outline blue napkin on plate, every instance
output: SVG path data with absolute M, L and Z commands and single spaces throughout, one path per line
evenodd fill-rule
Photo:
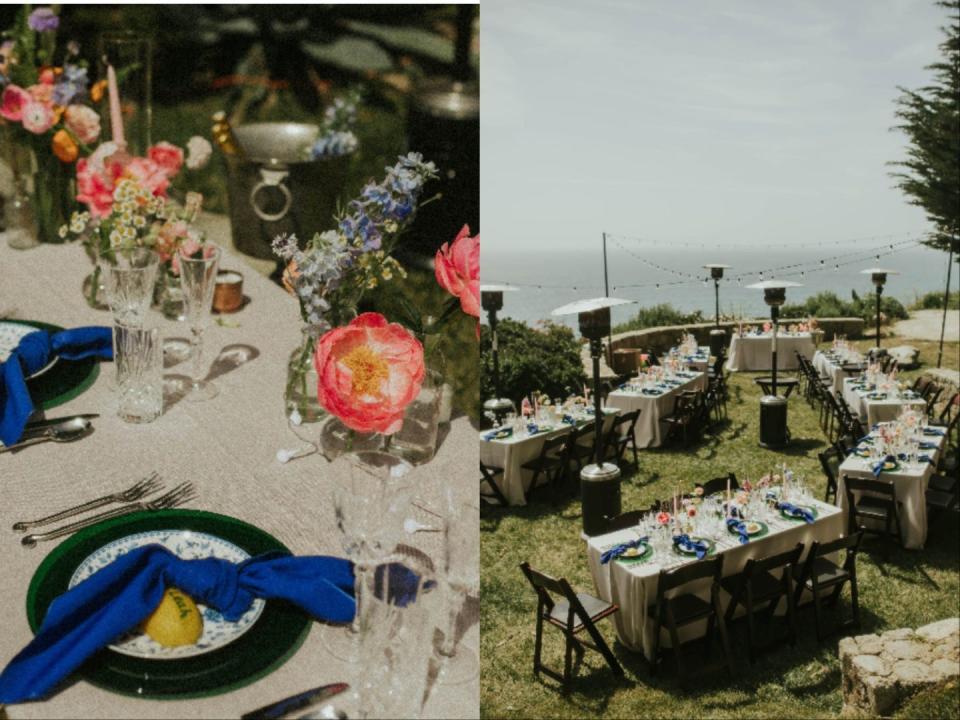
M 686 534 L 681 534 L 673 538 L 673 544 L 686 550 L 695 552 L 697 559 L 704 559 L 710 547 L 703 541 L 696 541 L 692 539 Z
M 561 421 L 564 424 L 572 425 L 576 425 L 576 421 L 573 417 L 568 414 L 564 414 Z
M 945 433 L 943 428 L 942 428 L 928 426 L 923 428 L 923 434 L 930 436 L 943 436 Z
M 638 539 L 619 544 L 603 552 L 601 556 L 601 564 L 606 564 L 624 554 L 628 549 L 640 547 L 648 542 L 648 537 L 645 536 Z
M 777 505 L 778 509 L 779 509 L 794 517 L 801 518 L 807 523 L 813 523 L 815 519 L 813 513 L 807 509 L 802 507 L 796 506 L 788 502 L 782 502 Z
M 509 427 L 500 427 L 502 428 L 495 429 L 488 432 L 483 435 L 483 439 L 487 441 L 498 439 L 503 439 L 511 437 L 513 433 L 513 429 Z
M 747 533 L 745 525 L 742 521 L 735 518 L 727 518 L 727 524 L 728 528 L 733 529 L 738 533 L 740 543 L 743 544 L 749 543 L 749 534 Z
M 527 424 L 527 432 L 532 435 L 539 433 L 539 428 L 537 424 L 532 422 Z
M 236 621 L 247 611 L 255 598 L 286 600 L 318 619 L 338 623 L 351 622 L 355 613 L 353 564 L 345 559 L 325 556 L 297 557 L 278 552 L 267 553 L 236 564 L 220 559 L 182 560 L 161 545 L 149 545 L 130 551 L 52 601 L 35 638 L 0 673 L 0 703 L 7 704 L 42 698 L 94 654 L 146 619 L 157 607 L 167 587 L 176 586 L 198 602 L 217 609 L 227 620 Z M 387 595 L 397 605 L 406 604 L 417 589 L 420 578 L 401 564 L 378 567 L 375 586 L 382 594 L 383 580 L 390 580 Z
M 872 466 L 872 471 L 875 477 L 879 477 L 882 473 L 884 464 L 889 461 L 896 461 L 896 458 L 892 455 L 887 455 L 885 458 L 875 463 L 873 467 Z
M 0 363 L 0 440 L 6 445 L 12 445 L 21 438 L 25 426 L 34 409 L 25 378 L 45 367 L 51 359 L 58 356 L 65 360 L 77 360 L 92 357 L 112 360 L 112 329 L 105 327 L 82 327 L 52 334 L 42 329 L 26 335 L 4 363 Z
M 938 445 L 935 443 L 927 441 L 921 441 L 918 445 L 919 449 L 926 449 L 928 450 L 933 449 L 937 449 Z
M 925 454 L 920 454 L 922 455 L 918 455 L 918 461 L 922 462 L 926 462 L 932 465 L 936 464 L 933 459 L 929 455 Z
M 641 389 L 641 393 L 645 395 L 658 396 L 662 394 L 662 391 L 655 389 L 647 388 Z

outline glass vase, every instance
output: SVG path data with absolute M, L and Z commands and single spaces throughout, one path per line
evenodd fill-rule
M 444 357 L 440 351 L 434 347 L 438 340 L 428 337 L 425 346 L 425 375 L 419 394 L 406 409 L 402 428 L 390 438 L 390 451 L 414 465 L 422 464 L 430 461 L 436 453 L 439 435 L 439 427 L 443 419 L 445 362 Z
M 74 203 L 73 165 L 64 164 L 56 157 L 43 137 L 31 136 L 25 139 L 8 127 L 4 139 L 5 159 L 12 172 L 13 193 L 5 209 L 5 219 L 8 236 L 8 244 L 15 249 L 26 249 L 42 243 L 62 243 L 66 240 L 59 235 L 60 228 L 67 223 Z

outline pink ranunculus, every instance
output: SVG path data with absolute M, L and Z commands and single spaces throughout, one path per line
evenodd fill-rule
M 67 107 L 64 114 L 66 128 L 72 133 L 83 143 L 89 145 L 97 140 L 101 131 L 99 114 L 91 108 L 84 105 L 72 104 Z
M 0 97 L 0 114 L 5 119 L 19 122 L 22 118 L 22 114 L 24 106 L 32 101 L 32 96 L 22 88 L 11 84 L 6 87 Z
M 771 331 L 772 327 L 771 323 L 766 321 L 763 325 L 763 331 L 766 333 Z
M 124 174 L 136 181 L 139 186 L 145 189 L 155 196 L 166 196 L 166 190 L 169 184 L 169 176 L 165 170 L 155 162 L 149 159 L 138 157 L 134 157 L 129 160 L 124 168 Z
M 40 83 L 29 87 L 26 90 L 34 100 L 45 105 L 52 106 L 53 102 L 53 85 L 51 84 Z
M 178 147 L 166 141 L 161 141 L 148 149 L 147 157 L 157 165 L 165 174 L 167 178 L 171 178 L 177 175 L 181 168 L 184 160 L 183 151 Z
M 335 328 L 322 336 L 317 343 L 314 362 L 318 375 L 318 398 L 321 405 L 341 420 L 347 427 L 360 432 L 375 432 L 391 435 L 401 429 L 406 408 L 419 394 L 425 372 L 423 346 L 404 326 L 388 322 L 384 316 L 377 313 L 362 313 L 348 325 Z
M 435 274 L 438 283 L 451 294 L 459 298 L 463 312 L 479 318 L 480 312 L 480 295 L 479 286 L 480 264 L 480 234 L 470 238 L 470 228 L 465 224 L 451 244 L 444 243 L 435 255 Z
M 21 121 L 25 129 L 34 134 L 42 134 L 48 131 L 53 125 L 56 119 L 52 109 L 50 106 L 40 102 L 30 101 L 24 105 L 22 112 L 22 117 Z
M 77 185 L 78 189 L 77 200 L 87 205 L 92 216 L 100 218 L 110 214 L 113 200 L 113 182 L 102 173 L 97 171 L 97 163 L 91 158 L 80 158 L 77 163 Z
M 672 517 L 670 513 L 664 511 L 660 511 L 656 516 L 656 520 L 659 525 L 667 525 L 671 521 Z

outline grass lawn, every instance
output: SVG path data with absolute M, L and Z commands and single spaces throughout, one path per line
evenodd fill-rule
M 481 713 L 483 717 L 834 717 L 842 710 L 841 675 L 837 653 L 838 635 L 819 645 L 813 632 L 812 608 L 806 606 L 799 612 L 800 637 L 796 648 L 784 647 L 764 654 L 753 667 L 747 660 L 745 627 L 735 622 L 730 632 L 738 678 L 731 681 L 723 670 L 713 671 L 697 679 L 695 690 L 681 688 L 669 659 L 664 671 L 651 679 L 646 661 L 616 643 L 612 622 L 603 620 L 598 626 L 626 670 L 626 678 L 615 679 L 599 654 L 588 651 L 569 695 L 564 696 L 552 680 L 535 678 L 532 671 L 536 598 L 517 566 L 525 560 L 550 575 L 567 577 L 577 589 L 594 592 L 582 539 L 579 499 L 554 507 L 544 493 L 527 506 L 502 509 L 488 506 L 481 511 Z M 782 461 L 807 479 L 821 498 L 826 485 L 815 454 L 827 446 L 815 414 L 802 398 L 790 398 L 789 421 L 793 441 L 784 453 L 758 447 L 759 389 L 753 384 L 754 373 L 731 374 L 729 420 L 712 436 L 687 449 L 673 448 L 641 451 L 639 472 L 623 481 L 623 510 L 638 508 L 669 496 L 677 483 L 684 492 L 692 490 L 694 483 L 734 471 L 740 480 L 754 480 Z M 868 536 L 858 562 L 862 633 L 919 625 L 957 615 L 960 596 L 960 537 L 956 515 L 932 519 L 926 549 L 919 551 L 894 550 L 888 560 L 879 563 L 878 540 Z M 547 626 L 544 633 L 544 661 L 550 666 L 563 669 L 563 635 Z M 936 343 L 906 341 L 920 348 L 922 362 L 936 363 Z M 958 714 L 955 695 L 938 696 L 947 716 Z M 958 347 L 952 344 L 943 366 L 958 369 Z M 838 610 L 849 618 L 849 591 L 845 590 Z M 695 669 L 699 646 L 690 645 L 686 657 Z M 714 644 L 714 661 L 720 655 Z M 903 374 L 911 379 L 918 371 Z

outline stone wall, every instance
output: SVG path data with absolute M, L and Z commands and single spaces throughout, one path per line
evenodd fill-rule
M 960 676 L 960 618 L 951 618 L 929 624 L 915 630 L 909 629 L 890 630 L 879 635 L 873 634 L 840 639 L 839 652 L 843 677 L 844 716 L 890 716 L 908 699 L 918 692 Z

